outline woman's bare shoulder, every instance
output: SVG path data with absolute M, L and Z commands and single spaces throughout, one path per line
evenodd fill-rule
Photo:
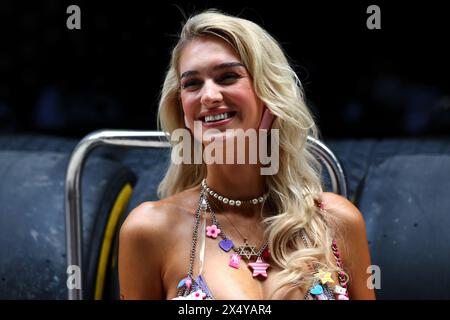
M 155 201 L 147 201 L 140 204 L 131 211 L 125 220 L 122 226 L 123 232 L 127 231 L 138 234 L 147 235 L 151 235 L 155 233 L 160 233 L 170 227 L 173 229 L 179 223 L 187 219 L 193 219 L 195 210 L 192 199 L 193 199 L 192 192 L 188 191 L 183 192 L 161 200 Z
M 149 234 L 149 231 L 153 232 L 157 232 L 160 230 L 164 230 L 166 226 L 170 225 L 171 221 L 177 221 L 173 216 L 178 214 L 174 207 L 169 204 L 160 204 L 153 202 L 144 202 L 132 210 L 127 217 L 122 225 L 121 230 L 122 232 L 126 231 L 136 233 Z
M 346 198 L 342 196 L 335 193 L 329 192 L 323 192 L 321 198 L 324 209 L 331 214 L 336 216 L 341 220 L 345 227 L 349 227 L 358 228 L 364 227 L 364 220 L 363 216 L 358 208 L 350 201 Z

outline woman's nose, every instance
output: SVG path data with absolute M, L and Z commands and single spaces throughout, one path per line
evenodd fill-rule
M 214 106 L 221 103 L 223 98 L 221 91 L 219 86 L 212 81 L 208 81 L 204 83 L 201 94 L 201 104 L 207 107 Z

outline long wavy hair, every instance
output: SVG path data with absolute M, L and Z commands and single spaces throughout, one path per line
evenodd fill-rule
M 179 96 L 180 81 L 178 72 L 180 56 L 185 45 L 196 38 L 204 36 L 214 36 L 223 39 L 234 48 L 253 80 L 254 89 L 257 95 L 276 117 L 271 128 L 279 130 L 279 169 L 277 173 L 266 177 L 266 182 L 269 193 L 268 200 L 275 211 L 273 215 L 266 217 L 263 221 L 266 225 L 265 236 L 268 241 L 272 259 L 283 270 L 278 274 L 277 285 L 270 297 L 283 288 L 289 292 L 299 287 L 306 288 L 312 284 L 314 270 L 311 266 L 332 272 L 338 271 L 331 248 L 332 240 L 338 236 L 336 219 L 316 206 L 322 192 L 321 164 L 315 159 L 307 142 L 307 136 L 318 138 L 318 130 L 311 114 L 305 102 L 301 83 L 277 41 L 266 31 L 258 25 L 248 20 L 224 14 L 215 10 L 208 10 L 190 17 L 184 24 L 177 44 L 173 49 L 169 68 L 166 75 L 161 94 L 158 113 L 158 124 L 163 131 L 171 134 L 175 129 L 184 128 L 184 117 Z M 158 188 L 159 197 L 164 198 L 192 187 L 197 186 L 206 175 L 206 164 L 182 164 L 178 165 L 171 163 L 165 176 Z M 309 243 L 307 248 L 302 237 L 303 232 Z M 174 148 L 180 147 L 177 143 Z

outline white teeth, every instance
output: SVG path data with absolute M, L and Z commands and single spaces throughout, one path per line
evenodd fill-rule
M 217 121 L 229 118 L 230 116 L 230 114 L 226 112 L 225 113 L 214 115 L 205 116 L 205 121 L 206 123 L 214 121 Z

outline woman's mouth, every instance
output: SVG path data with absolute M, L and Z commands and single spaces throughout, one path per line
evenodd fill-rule
M 234 116 L 237 112 L 226 112 L 222 113 L 213 115 L 208 115 L 204 117 L 199 118 L 202 122 L 205 127 L 209 127 L 223 125 L 231 121 Z

